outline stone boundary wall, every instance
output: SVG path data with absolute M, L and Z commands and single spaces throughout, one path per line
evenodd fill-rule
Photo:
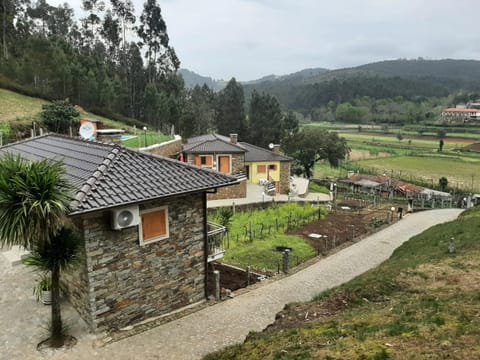
M 176 157 L 180 153 L 181 153 L 183 149 L 182 140 L 181 136 L 175 134 L 175 138 L 172 140 L 158 144 L 152 145 L 145 148 L 138 149 L 142 152 L 147 152 L 153 154 L 172 158 Z
M 240 182 L 239 184 L 218 188 L 216 193 L 209 193 L 207 196 L 207 200 L 212 200 L 241 198 L 245 198 L 247 195 L 247 183 L 246 179 Z

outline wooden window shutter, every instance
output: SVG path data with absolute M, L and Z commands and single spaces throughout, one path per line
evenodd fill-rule
M 266 165 L 257 165 L 257 173 L 266 173 Z
M 195 158 L 195 165 L 200 166 L 201 166 L 201 156 L 197 155 Z
M 206 156 L 206 166 L 210 166 L 210 168 L 213 164 L 213 157 L 211 156 Z
M 160 210 L 146 213 L 142 214 L 142 230 L 143 240 L 146 241 L 167 235 L 167 228 L 166 209 L 162 209 Z

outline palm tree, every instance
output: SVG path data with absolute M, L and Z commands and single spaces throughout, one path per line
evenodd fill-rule
M 53 256 L 50 260 L 52 283 L 52 328 L 50 342 L 51 346 L 58 347 L 63 345 L 63 340 L 59 300 L 60 293 L 59 284 L 59 277 L 60 269 L 65 266 L 65 262 L 70 256 L 61 261 L 55 253 L 55 248 L 64 240 L 59 240 L 65 232 L 64 226 L 67 220 L 68 207 L 71 200 L 71 189 L 66 179 L 62 163 L 48 160 L 36 161 L 26 161 L 19 156 L 7 155 L 0 159 L 0 246 L 6 246 L 19 245 L 34 252 L 40 251 L 46 256 Z
M 60 229 L 56 234 L 51 237 L 49 242 L 43 243 L 34 243 L 29 257 L 24 261 L 29 265 L 35 266 L 39 270 L 50 274 L 51 278 L 51 291 L 52 295 L 51 312 L 52 317 L 51 324 L 51 338 L 46 340 L 53 347 L 58 347 L 63 345 L 64 335 L 62 331 L 62 326 L 60 302 L 60 273 L 71 268 L 79 259 L 80 247 L 81 242 L 72 224 L 67 224 Z

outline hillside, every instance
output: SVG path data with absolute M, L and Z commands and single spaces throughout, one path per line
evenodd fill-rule
M 42 109 L 42 105 L 48 103 L 48 102 L 44 100 L 23 95 L 7 90 L 0 88 L 0 124 L 16 120 L 25 120 L 30 121 L 35 118 Z
M 446 79 L 453 79 L 470 82 L 473 81 L 480 81 L 480 61 L 474 60 L 456 60 L 452 59 L 432 60 L 416 59 L 418 60 L 399 60 L 383 61 L 364 65 L 356 67 L 357 70 L 363 70 L 372 72 L 379 75 L 386 76 L 413 77 L 426 77 Z
M 308 115 L 313 109 L 325 106 L 330 101 L 337 103 L 350 102 L 362 97 L 368 97 L 372 99 L 391 99 L 399 96 L 410 101 L 415 101 L 419 98 L 441 98 L 460 91 L 473 92 L 480 90 L 480 61 L 468 60 L 396 60 L 373 63 L 351 68 L 326 71 L 301 78 L 285 78 L 253 83 L 245 85 L 245 94 L 247 98 L 253 90 L 269 93 L 277 98 L 284 109 L 294 110 Z
M 30 128 L 32 121 L 40 121 L 40 114 L 42 110 L 42 105 L 49 103 L 48 101 L 41 99 L 23 95 L 9 90 L 1 89 L 0 87 L 0 130 L 3 131 L 3 134 L 8 136 L 12 131 L 17 132 L 17 131 L 24 132 L 26 128 Z M 127 124 L 88 112 L 77 106 L 77 111 L 79 111 L 81 117 L 89 118 L 93 118 L 101 121 L 105 127 L 131 129 Z
M 480 358 L 478 339 L 480 335 L 480 319 L 478 310 L 480 275 L 480 245 L 476 239 L 480 226 L 480 210 L 475 208 L 467 211 L 456 221 L 436 226 L 413 238 L 395 251 L 390 259 L 378 267 L 341 286 L 319 295 L 312 302 L 301 304 L 289 304 L 276 317 L 275 323 L 262 332 L 250 334 L 244 344 L 230 347 L 220 352 L 209 355 L 206 359 L 425 359 L 475 359 Z M 454 236 L 456 248 L 452 254 L 449 250 L 450 240 Z
M 201 86 L 206 85 L 216 92 L 224 88 L 227 82 L 223 80 L 215 80 L 210 77 L 203 76 L 196 73 L 187 69 L 182 68 L 177 71 L 182 77 L 184 81 L 186 88 L 192 88 L 197 85 Z

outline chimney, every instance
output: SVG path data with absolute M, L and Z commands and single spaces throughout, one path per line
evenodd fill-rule
M 231 133 L 230 136 L 230 142 L 233 144 L 237 144 L 238 138 L 238 134 L 234 133 Z
M 272 150 L 272 152 L 276 154 L 280 154 L 280 145 L 278 144 L 274 144 Z

